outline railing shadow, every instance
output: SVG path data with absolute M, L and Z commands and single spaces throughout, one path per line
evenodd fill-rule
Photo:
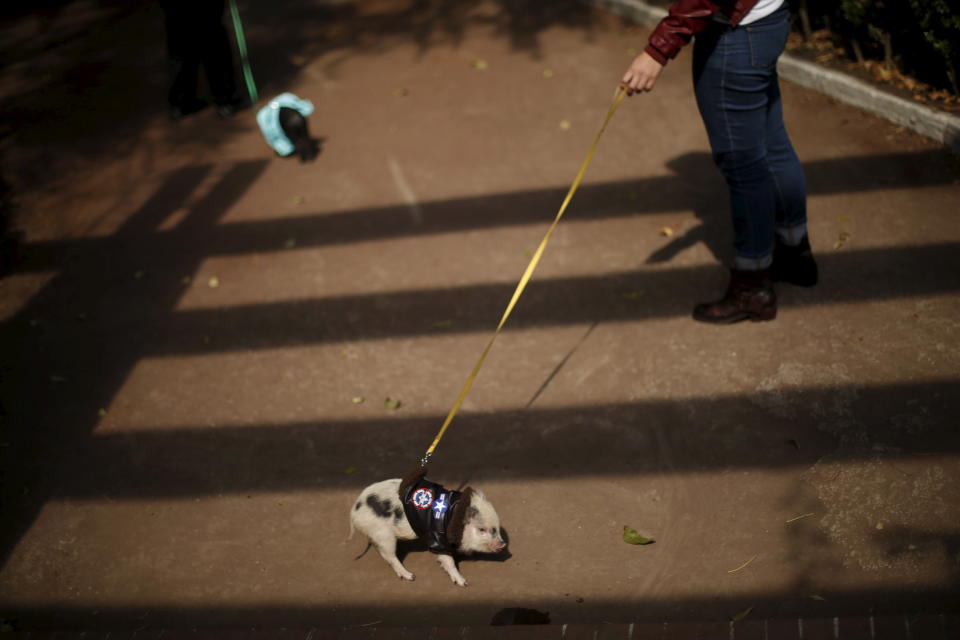
M 147 435 L 143 449 L 99 458 L 95 450 L 112 440 L 89 439 L 100 408 L 108 406 L 136 363 L 144 357 L 269 348 L 339 341 L 489 330 L 512 289 L 511 285 L 483 285 L 238 306 L 224 309 L 173 311 L 184 289 L 180 279 L 193 273 L 207 256 L 281 245 L 264 236 L 277 222 L 221 225 L 220 219 L 264 170 L 266 160 L 229 165 L 221 176 L 209 165 L 190 166 L 169 175 L 150 200 L 111 238 L 26 246 L 26 269 L 55 267 L 59 273 L 11 320 L 0 325 L 5 359 L 2 388 L 7 446 L 2 451 L 9 472 L 3 498 L 17 516 L 4 523 L 4 549 L 9 550 L 47 497 L 83 490 L 109 492 L 112 485 L 139 486 L 136 469 L 121 462 L 157 452 L 158 458 L 143 462 L 158 465 L 167 446 Z M 689 304 L 720 271 L 715 266 L 534 280 L 507 329 L 637 320 L 687 315 Z M 960 253 L 953 242 L 932 246 L 853 251 L 821 257 L 824 283 L 814 291 L 797 291 L 783 299 L 784 306 L 855 302 L 954 293 L 960 288 Z M 306 245 L 375 237 L 427 234 L 444 230 L 516 224 L 511 215 L 528 216 L 530 199 L 545 201 L 556 193 L 537 191 L 427 205 L 425 223 L 385 231 L 369 224 L 366 212 L 323 215 L 296 221 L 314 231 L 303 235 Z M 901 176 L 888 183 L 903 186 L 915 179 L 938 185 L 947 179 L 945 172 L 904 173 L 903 165 L 933 162 L 927 154 L 880 158 L 871 169 L 851 159 L 862 179 L 850 181 L 849 188 L 874 189 L 876 175 Z M 586 210 L 604 216 L 636 213 L 618 203 L 626 182 L 586 189 Z M 639 188 L 650 191 L 648 211 L 667 206 L 675 192 L 686 189 L 692 178 L 655 179 Z M 214 187 L 194 204 L 173 231 L 157 232 L 158 226 L 187 202 L 192 192 L 213 175 Z M 810 172 L 816 189 L 841 189 L 831 177 L 845 171 L 843 163 L 832 161 Z M 76 478 L 52 471 L 87 446 L 103 466 L 95 470 L 68 464 Z M 333 432 L 339 439 L 347 436 L 328 424 L 318 431 L 307 427 L 270 427 L 271 434 Z M 478 216 L 462 217 L 456 211 L 492 205 L 499 215 L 477 222 Z M 699 174 L 706 157 L 697 154 L 677 161 L 693 166 L 683 171 Z M 194 441 L 193 451 L 205 451 L 205 435 L 188 431 L 183 436 Z M 276 485 L 269 477 L 252 477 L 247 488 Z M 168 491 L 177 492 L 178 478 L 161 474 Z M 213 468 L 230 485 L 238 483 L 229 470 Z M 123 469 L 122 474 L 95 481 L 106 469 Z M 601 414 L 585 413 L 580 420 L 602 420 Z M 428 310 L 443 309 L 443 319 L 430 316 Z M 437 320 L 450 321 L 449 329 L 437 329 Z M 258 432 L 244 431 L 236 434 L 242 440 Z M 623 294 L 645 290 L 639 299 Z M 374 223 L 385 213 L 372 211 Z M 22 401 L 50 397 L 52 402 Z M 163 489 L 141 487 L 146 493 Z
M 567 191 L 565 186 L 422 202 L 418 204 L 420 214 L 415 222 L 407 214 L 406 204 L 332 212 L 327 211 L 259 221 L 230 222 L 218 226 L 217 232 L 201 246 L 206 255 L 229 255 L 278 251 L 289 238 L 297 238 L 297 248 L 321 247 L 363 242 L 535 224 L 546 224 Z M 569 222 L 611 219 L 672 211 L 693 211 L 702 222 L 656 251 L 648 262 L 664 262 L 695 243 L 703 242 L 722 260 L 729 252 L 726 190 L 707 153 L 698 152 L 681 155 L 667 162 L 674 175 L 582 184 L 565 220 Z M 804 164 L 810 196 L 951 185 L 958 177 L 944 160 L 946 151 L 920 151 L 813 161 Z M 80 238 L 71 240 L 38 242 L 24 248 L 19 270 L 28 272 L 56 268 L 66 257 L 109 250 L 113 239 Z M 164 232 L 145 227 L 142 242 L 159 252 L 172 250 L 191 242 L 191 234 L 178 227 Z

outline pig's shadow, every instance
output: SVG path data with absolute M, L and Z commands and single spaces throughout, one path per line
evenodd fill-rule
M 457 553 L 454 557 L 457 562 L 504 562 L 512 557 L 512 555 L 509 550 L 510 536 L 506 529 L 501 528 L 501 534 L 507 545 L 502 551 L 495 554 L 481 553 L 466 555 Z M 397 557 L 402 563 L 407 555 L 412 552 L 429 552 L 427 541 L 423 539 L 418 539 L 410 541 L 397 540 Z

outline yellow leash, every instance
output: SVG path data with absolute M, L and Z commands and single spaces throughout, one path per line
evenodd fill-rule
M 559 210 L 524 272 L 494 332 L 463 386 L 453 406 L 447 415 L 436 437 L 421 460 L 421 465 L 426 467 L 431 457 L 459 409 L 472 386 L 492 347 L 535 270 L 553 232 L 563 215 L 579 185 L 596 150 L 601 137 L 617 109 L 628 93 L 619 85 L 611 105 L 595 138 Z

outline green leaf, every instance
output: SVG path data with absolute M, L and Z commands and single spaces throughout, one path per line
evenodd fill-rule
M 384 406 L 389 410 L 393 411 L 398 410 L 401 406 L 401 401 L 397 399 L 392 399 L 388 397 L 384 401 Z
M 654 543 L 655 539 L 643 537 L 634 528 L 624 525 L 623 534 L 623 539 L 625 543 L 636 545 L 646 545 Z
M 348 466 L 344 471 L 344 473 L 349 475 L 354 473 L 358 470 L 357 467 L 353 466 Z

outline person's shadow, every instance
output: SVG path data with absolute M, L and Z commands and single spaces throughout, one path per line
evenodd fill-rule
M 733 261 L 732 230 L 729 220 L 727 188 L 724 181 L 708 153 L 692 152 L 673 159 L 666 164 L 674 172 L 679 183 L 676 193 L 681 203 L 680 208 L 691 208 L 700 222 L 648 256 L 645 264 L 667 263 L 682 251 L 701 243 L 709 249 L 719 263 L 726 264 Z

